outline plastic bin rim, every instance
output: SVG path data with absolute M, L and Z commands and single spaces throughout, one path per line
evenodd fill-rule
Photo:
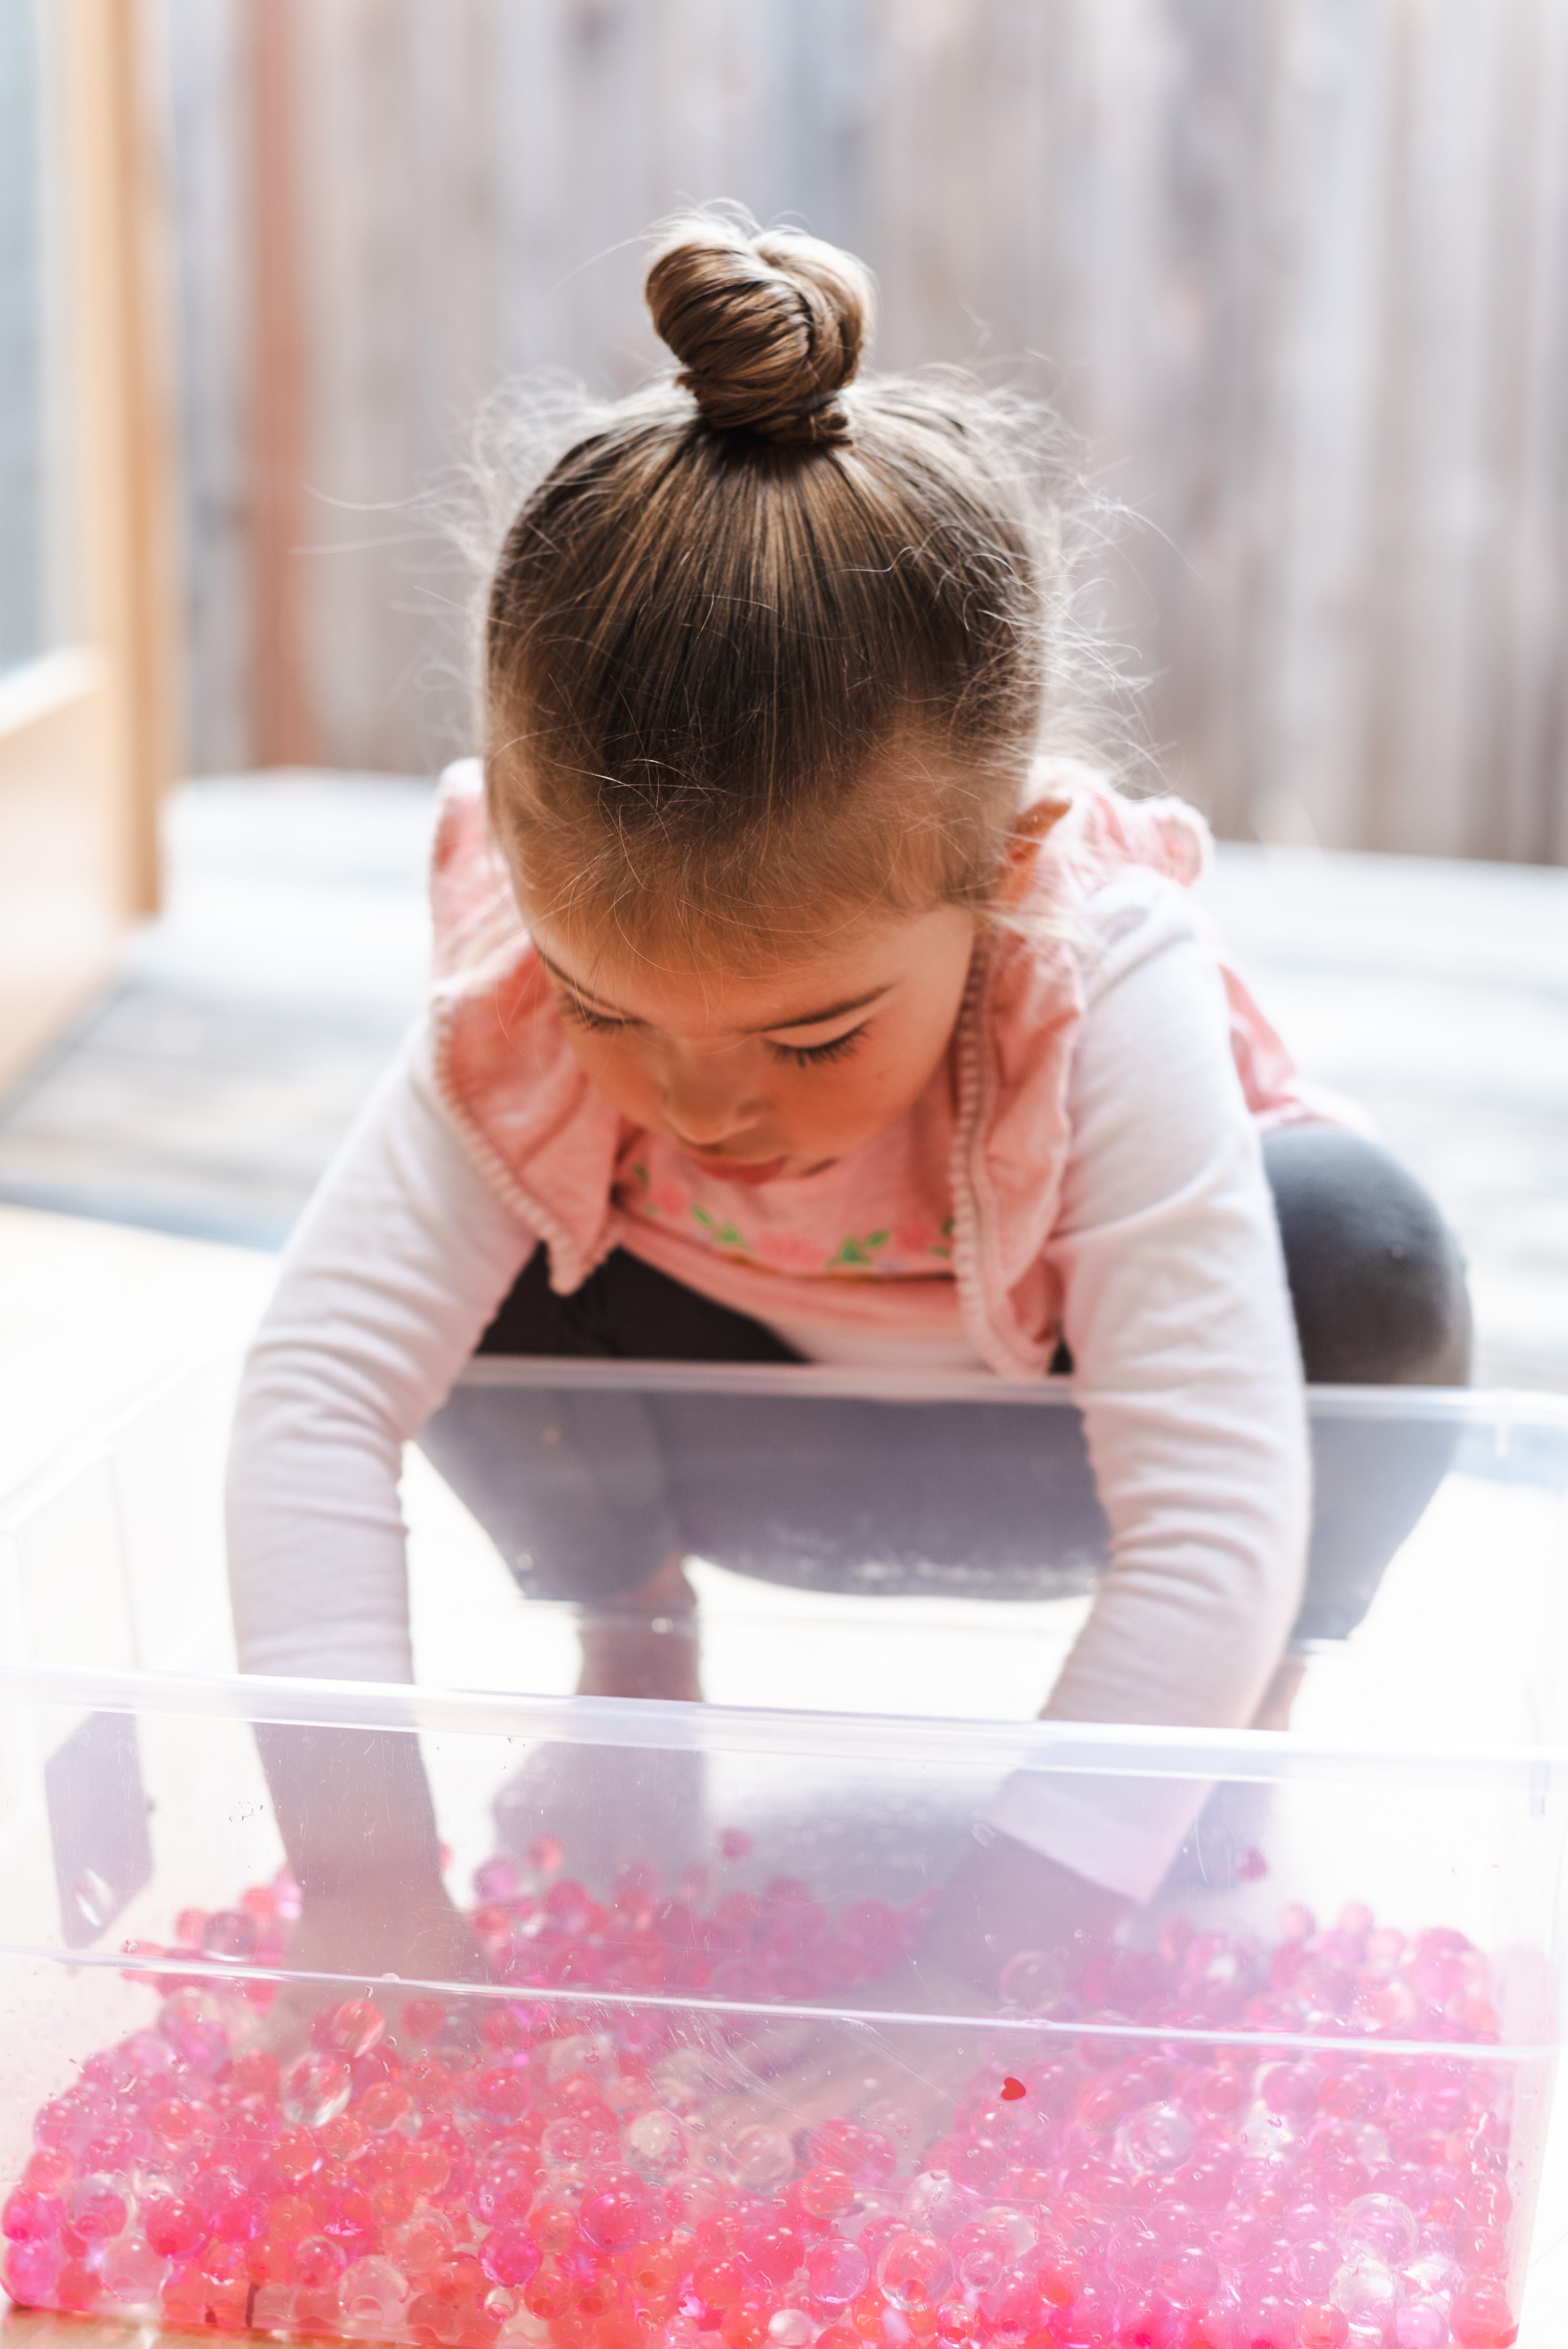
M 848 2026 L 868 2033 L 912 2029 L 945 2035 L 956 2031 L 1022 2035 L 1037 2044 L 1019 2056 L 1068 2047 L 1089 2038 L 1146 2049 L 1151 2042 L 1195 2047 L 1238 2047 L 1322 2059 L 1326 2053 L 1373 2049 L 1380 2061 L 1427 2057 L 1516 2064 L 1553 2056 L 1563 2044 L 1560 2033 L 1518 2041 L 1390 2038 L 1354 2030 L 1296 2032 L 1238 2024 L 1183 2025 L 1088 2017 L 1064 2017 L 1005 2007 L 969 2013 L 958 2010 L 817 2004 L 713 1994 L 709 1992 L 622 1991 L 567 1984 L 525 1985 L 492 1981 L 454 1982 L 438 1976 L 379 1976 L 288 1967 L 273 1968 L 181 1954 L 172 1964 L 144 1951 L 79 1949 L 64 1953 L 49 1944 L 0 1941 L 0 1957 L 46 1960 L 86 1971 L 111 1972 L 131 1981 L 177 1973 L 181 1982 L 232 1988 L 236 1983 L 354 1985 L 357 1995 L 393 1981 L 398 1996 L 411 1993 L 508 2008 L 534 2006 L 582 2014 L 591 2028 L 606 2013 L 652 2012 L 772 2023 L 789 2020 Z
M 1415 1748 L 1251 1731 L 1047 1721 L 1016 1723 L 694 1705 L 675 1702 L 426 1689 L 418 1685 L 232 1675 L 223 1678 L 9 1664 L 0 1667 L 0 1705 L 150 1713 L 283 1725 L 442 1733 L 636 1748 L 781 1754 L 801 1760 L 882 1761 L 926 1771 L 974 1764 L 1095 1776 L 1406 1785 L 1519 1792 L 1537 1800 L 1568 1792 L 1568 1749 L 1532 1746 Z
M 1044 1375 L 1029 1380 L 1006 1380 L 984 1370 L 937 1372 L 810 1364 L 706 1364 L 566 1357 L 479 1357 L 468 1361 L 454 1383 L 463 1390 L 593 1390 L 906 1402 L 990 1402 L 1051 1407 L 1074 1406 L 1087 1392 L 1070 1377 Z M 1503 1434 L 1515 1426 L 1546 1428 L 1568 1434 L 1568 1396 L 1535 1390 L 1319 1384 L 1305 1388 L 1309 1411 L 1316 1416 L 1442 1421 L 1496 1426 Z
M 804 1364 L 667 1364 L 599 1359 L 492 1357 L 469 1361 L 455 1384 L 468 1391 L 583 1390 L 919 1402 L 983 1402 L 1066 1409 L 1082 1401 L 1084 1391 L 1067 1376 L 1007 1381 L 985 1371 L 935 1372 Z M 1315 1385 L 1305 1390 L 1312 1417 L 1429 1421 L 1491 1427 L 1504 1454 L 1511 1432 L 1533 1428 L 1568 1436 L 1568 1397 L 1537 1390 Z M 0 1495 L 0 1537 L 15 1534 L 36 1510 L 107 1454 L 152 1410 L 189 1382 L 236 1368 L 237 1356 L 228 1353 L 199 1356 L 170 1369 L 128 1402 Z

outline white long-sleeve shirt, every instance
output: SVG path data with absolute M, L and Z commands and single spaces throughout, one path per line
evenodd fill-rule
M 1093 1608 L 1049 1700 L 1051 1717 L 1232 1727 L 1252 1718 L 1299 1605 L 1310 1503 L 1304 1392 L 1281 1249 L 1256 1132 L 1237 1083 L 1217 962 L 1183 891 L 1141 878 L 1114 882 L 1088 903 L 1088 1000 L 1070 1081 L 1071 1151 L 1050 1254 L 1062 1278 L 1063 1322 L 1096 1478 L 1112 1532 L 1111 1556 Z M 537 1243 L 469 1157 L 435 1089 L 428 1031 L 421 1023 L 357 1123 L 298 1226 L 245 1371 L 234 1428 L 228 1486 L 231 1579 L 242 1668 L 273 1674 L 399 1682 L 412 1679 L 404 1533 L 397 1494 L 402 1449 L 440 1403 Z M 1099 1796 L 1087 1808 L 1022 1777 L 1005 1788 L 993 1816 L 1011 1834 L 1138 1897 L 1152 1889 L 1196 1803 L 1175 1785 L 1162 1823 L 1143 1802 L 1129 1834 L 1111 1831 Z M 840 1323 L 815 1346 L 809 1319 L 777 1325 L 797 1350 L 835 1361 L 888 1359 L 883 1331 L 857 1354 Z

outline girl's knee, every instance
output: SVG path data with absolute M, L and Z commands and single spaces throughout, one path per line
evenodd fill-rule
M 1464 1385 L 1470 1371 L 1471 1317 L 1462 1255 L 1454 1236 L 1425 1187 L 1388 1151 L 1359 1135 L 1325 1125 L 1277 1130 L 1264 1141 L 1264 1163 L 1275 1205 L 1306 1377 L 1311 1382 Z

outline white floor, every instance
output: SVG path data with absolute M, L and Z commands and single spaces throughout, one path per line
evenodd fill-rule
M 259 1316 L 275 1278 L 275 1257 L 260 1251 L 220 1247 L 150 1231 L 0 1206 L 0 1496 L 11 1493 L 91 1429 L 108 1422 L 178 1367 L 238 1348 Z

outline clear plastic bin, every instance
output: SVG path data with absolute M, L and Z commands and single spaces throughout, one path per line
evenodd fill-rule
M 0 2116 L 11 2288 L 33 2303 L 223 2326 L 433 2341 L 757 2343 L 854 2338 L 1296 2345 L 1303 2312 L 1408 2313 L 1409 2339 L 1501 2344 L 1522 2297 L 1555 2061 L 1567 1770 L 1544 1756 L 1360 1754 L 1283 1738 L 1195 1735 L 11 1670 L 1 1676 L 7 1744 Z M 495 1985 L 313 1979 L 326 2028 L 275 2080 L 282 1849 L 252 1722 L 331 1775 L 321 1729 L 401 1752 L 418 1736 L 459 1897 L 478 1898 Z M 995 1786 L 1016 1771 L 1047 1790 L 1137 1813 L 1227 1782 L 1267 1796 L 1260 1868 L 1170 1887 L 1079 1973 L 1016 1952 L 1000 2004 L 897 1964 L 930 1895 L 973 1845 Z M 495 1800 L 543 1754 L 612 1799 L 645 1772 L 705 1774 L 707 1882 L 663 1885 L 634 1870 L 590 1899 L 547 1841 L 497 1860 Z M 1401 2342 L 1392 2324 L 1300 2338 Z
M 1031 1721 L 1086 1605 L 1087 1538 L 1047 1599 L 928 1588 L 927 1560 L 828 1494 L 809 1439 L 824 1405 L 885 1416 L 892 1457 L 985 1497 L 1031 1468 L 1031 1429 L 1057 1414 L 1045 1455 L 1071 1451 L 1070 1405 L 1056 1389 L 797 1371 L 685 1372 L 601 1365 L 484 1365 L 455 1405 L 482 1459 L 523 1390 L 536 1444 L 607 1398 L 683 1405 L 659 1430 L 701 1461 L 764 1451 L 799 1480 L 799 1507 L 774 1507 L 769 1555 L 816 1562 L 791 1588 L 699 1561 L 706 1707 L 572 1698 L 578 1615 L 521 1599 L 491 1543 L 419 1460 L 407 1478 L 421 1670 L 532 1692 L 498 1696 L 225 1681 L 219 1474 L 228 1377 L 203 1369 L 0 1508 L 1 2190 L 14 2190 L 13 2282 L 38 2303 L 235 2327 L 468 2344 L 909 2343 L 1243 2344 L 1501 2343 L 1520 2305 L 1543 2160 L 1563 1966 L 1561 1639 L 1568 1412 L 1548 1399 L 1344 1392 L 1314 1398 L 1321 1485 L 1376 1475 L 1386 1433 L 1439 1469 L 1359 1629 L 1315 1655 L 1290 1738 L 1059 1728 Z M 494 1986 L 290 1980 L 282 1846 L 253 1730 L 291 1745 L 334 1731 L 424 1756 L 456 1898 L 480 1906 Z M 1042 1792 L 1134 1819 L 1182 1811 L 1199 1825 L 1167 1883 L 1086 1973 L 1018 1959 L 998 2003 L 900 1964 L 930 1897 L 989 1836 L 995 1789 L 1020 1771 Z M 337 2035 L 281 2091 L 263 2060 L 294 1994 L 310 1993 Z M 851 1568 L 848 1596 L 801 1586 Z

